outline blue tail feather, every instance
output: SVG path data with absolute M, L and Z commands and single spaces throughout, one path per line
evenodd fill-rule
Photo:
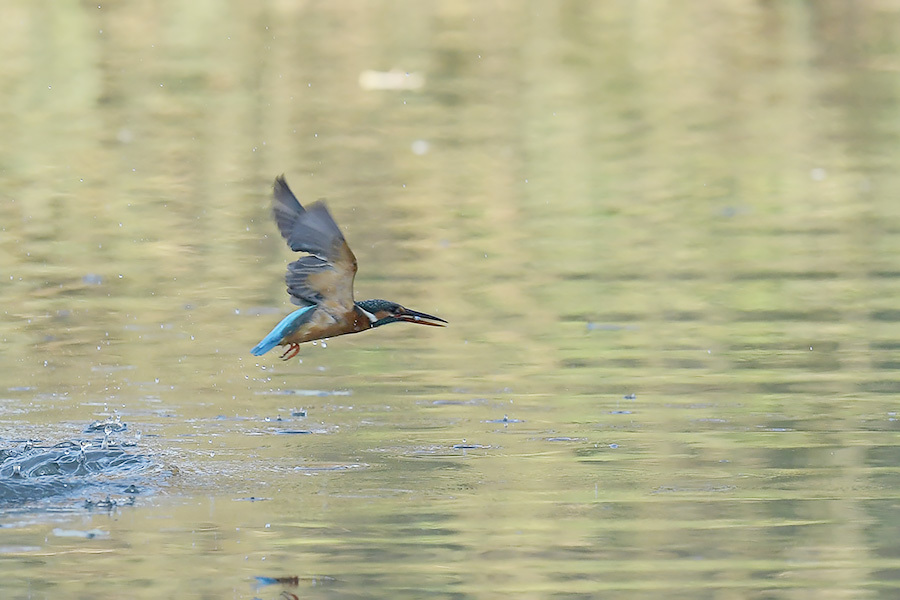
M 304 323 L 310 318 L 313 305 L 296 310 L 287 316 L 273 328 L 273 330 L 268 334 L 250 351 L 252 355 L 259 356 L 269 351 L 278 345 L 287 336 L 293 333 Z

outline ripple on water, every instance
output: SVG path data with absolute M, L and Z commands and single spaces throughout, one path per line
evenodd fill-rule
M 290 395 L 314 397 L 343 396 L 352 396 L 352 390 L 323 390 L 301 389 L 275 389 L 271 390 L 256 392 L 256 395 Z
M 320 472 L 335 472 L 355 470 L 368 468 L 370 466 L 365 463 L 335 463 L 331 464 L 320 464 L 296 466 L 293 470 L 297 472 L 313 473 Z
M 43 446 L 27 442 L 12 447 L 0 449 L 0 506 L 50 501 L 69 502 L 73 500 L 82 501 L 89 507 L 101 507 L 106 502 L 112 507 L 118 504 L 114 496 L 133 497 L 146 489 L 145 473 L 154 465 L 150 457 L 122 444 L 105 443 L 95 445 L 73 441 L 67 441 L 51 446 Z M 95 502 L 90 498 L 108 497 Z
M 511 418 L 505 415 L 503 418 L 495 419 L 490 419 L 481 421 L 485 423 L 500 424 L 505 424 L 524 423 L 524 420 L 515 418 Z

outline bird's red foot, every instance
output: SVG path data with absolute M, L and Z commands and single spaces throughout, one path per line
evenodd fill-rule
M 300 348 L 299 344 L 295 343 L 291 343 L 286 351 L 281 355 L 281 359 L 288 360 L 296 356 L 299 352 Z

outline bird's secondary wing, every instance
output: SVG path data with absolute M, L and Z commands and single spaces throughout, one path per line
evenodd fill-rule
M 319 201 L 304 208 L 292 193 L 282 175 L 275 179 L 273 213 L 281 235 L 293 251 L 310 253 L 289 264 L 285 280 L 293 303 L 302 306 L 319 305 L 342 312 L 353 310 L 353 283 L 357 268 L 357 261 L 324 203 Z

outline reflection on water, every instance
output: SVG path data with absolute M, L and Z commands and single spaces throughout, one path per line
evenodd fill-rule
M 756 3 L 368 3 L 271 2 L 8 6 L 2 30 L 0 177 L 0 337 L 4 345 L 0 383 L 0 492 L 20 501 L 0 521 L 4 597 L 275 598 L 284 590 L 299 597 L 496 598 L 896 597 L 897 589 L 898 406 L 900 351 L 897 75 L 899 10 L 885 2 Z M 270 223 L 268 186 L 282 172 L 303 201 L 324 197 L 360 261 L 358 296 L 395 298 L 453 323 L 441 332 L 396 327 L 302 347 L 298 360 L 256 359 L 247 350 L 290 309 L 282 279 L 288 253 Z

